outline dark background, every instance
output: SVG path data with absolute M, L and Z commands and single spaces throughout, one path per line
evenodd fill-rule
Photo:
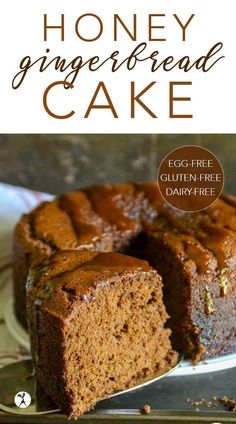
M 117 135 L 0 135 L 0 181 L 56 194 L 79 187 L 106 182 L 115 182 L 131 180 L 146 180 L 155 179 L 159 163 L 169 151 L 179 146 L 187 144 L 196 144 L 208 148 L 220 159 L 225 171 L 225 185 L 224 192 L 236 195 L 236 168 L 235 164 L 236 150 L 236 135 L 201 135 L 197 134 L 191 135 Z

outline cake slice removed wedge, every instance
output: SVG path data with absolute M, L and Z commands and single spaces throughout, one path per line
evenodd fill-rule
M 42 263 L 34 263 L 29 275 L 27 287 L 27 309 L 32 353 L 38 384 L 59 408 L 71 418 L 76 418 L 93 407 L 96 402 L 107 397 L 113 393 L 136 385 L 145 377 L 151 376 L 160 370 L 170 368 L 176 363 L 177 355 L 171 348 L 170 339 L 170 331 L 164 327 L 167 319 L 167 315 L 162 298 L 162 278 L 144 261 L 116 253 L 100 253 L 88 251 L 65 251 L 54 254 Z

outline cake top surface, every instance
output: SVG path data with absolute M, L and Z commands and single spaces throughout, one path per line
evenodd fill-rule
M 175 252 L 185 258 L 190 257 L 198 262 L 200 271 L 223 272 L 226 268 L 233 269 L 236 265 L 236 202 L 235 197 L 222 195 L 212 206 L 200 212 L 182 212 L 171 207 L 163 200 L 156 183 L 152 182 L 140 183 L 106 184 L 72 192 L 60 196 L 52 202 L 45 202 L 26 216 L 16 229 L 16 239 L 24 235 L 24 242 L 30 252 L 36 251 L 37 246 L 48 255 L 58 250 L 85 249 L 100 251 L 118 251 L 123 248 L 142 231 L 159 235 L 163 237 Z
M 87 302 L 97 288 L 101 288 L 115 281 L 118 282 L 123 277 L 132 275 L 142 272 L 154 272 L 147 262 L 139 259 L 113 252 L 103 252 L 101 253 L 89 251 L 64 251 L 55 253 L 49 258 L 42 261 L 35 261 L 32 265 L 29 275 L 27 285 L 28 296 L 33 297 L 35 304 L 47 309 L 63 318 L 69 316 L 75 305 L 80 306 L 83 302 Z

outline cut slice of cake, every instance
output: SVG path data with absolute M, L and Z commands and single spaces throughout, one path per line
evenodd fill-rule
M 97 401 L 107 397 L 111 394 L 138 384 L 144 377 L 151 376 L 161 370 L 169 369 L 176 363 L 177 354 L 172 350 L 169 337 L 171 331 L 164 327 L 168 317 L 162 299 L 162 278 L 144 261 L 114 252 L 101 253 L 86 251 L 65 251 L 56 253 L 42 263 L 35 263 L 31 269 L 27 287 L 27 304 L 32 354 L 38 383 L 60 409 L 70 417 L 76 418 L 93 407 Z

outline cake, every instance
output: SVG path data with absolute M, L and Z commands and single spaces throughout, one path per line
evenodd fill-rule
M 76 418 L 93 407 L 96 402 L 107 397 L 113 393 L 136 385 L 145 378 L 152 377 L 158 372 L 169 370 L 176 362 L 177 354 L 172 350 L 169 337 L 170 331 L 165 326 L 167 315 L 162 298 L 162 282 L 160 276 L 145 261 L 114 252 L 74 251 L 55 252 L 47 259 L 35 261 L 31 267 L 27 284 L 27 306 L 32 355 L 36 373 L 37 381 L 41 388 L 69 418 Z
M 236 351 L 236 201 L 234 197 L 223 195 L 208 209 L 194 213 L 178 211 L 165 203 L 155 183 L 140 183 L 109 184 L 75 191 L 61 196 L 51 202 L 45 202 L 28 214 L 24 215 L 16 227 L 14 234 L 13 261 L 15 300 L 15 311 L 20 322 L 26 325 L 26 299 L 25 288 L 29 267 L 35 259 L 42 261 L 56 252 L 68 250 L 102 252 L 118 252 L 146 260 L 163 278 L 164 301 L 169 317 L 167 325 L 172 331 L 171 340 L 175 349 L 182 351 L 194 361 Z

